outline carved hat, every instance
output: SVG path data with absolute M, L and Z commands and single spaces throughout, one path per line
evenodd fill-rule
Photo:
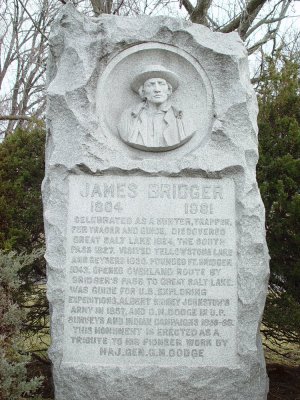
M 173 72 L 160 65 L 148 65 L 141 70 L 134 78 L 131 84 L 132 90 L 138 93 L 140 86 L 143 85 L 146 80 L 153 78 L 158 78 L 165 79 L 172 86 L 173 92 L 177 89 L 179 85 L 179 79 L 177 75 Z

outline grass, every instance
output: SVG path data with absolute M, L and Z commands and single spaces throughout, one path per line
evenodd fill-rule
M 286 366 L 295 367 L 300 366 L 300 343 L 291 343 L 284 339 L 283 337 L 282 340 L 266 339 L 262 334 L 262 341 L 264 348 L 265 357 L 267 364 L 278 364 Z M 262 328 L 263 331 L 263 325 Z

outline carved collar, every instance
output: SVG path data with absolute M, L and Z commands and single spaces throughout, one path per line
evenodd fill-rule
M 161 111 L 166 113 L 172 108 L 174 112 L 175 117 L 178 118 L 182 118 L 182 111 L 176 108 L 168 101 L 167 101 L 161 105 L 158 109 L 158 111 Z M 132 117 L 136 118 L 140 115 L 143 110 L 147 110 L 149 107 L 149 105 L 147 101 L 142 102 L 144 103 L 139 103 L 133 110 L 131 113 Z

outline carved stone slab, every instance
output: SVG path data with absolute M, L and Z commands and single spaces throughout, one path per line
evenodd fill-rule
M 268 272 L 268 254 L 265 241 L 264 212 L 255 177 L 257 153 L 256 99 L 249 80 L 246 51 L 237 34 L 212 33 L 205 27 L 165 17 L 121 17 L 106 15 L 99 18 L 86 18 L 68 4 L 61 11 L 52 27 L 48 68 L 48 92 L 46 174 L 43 186 L 44 212 L 47 245 L 48 295 L 51 306 L 51 326 L 52 342 L 50 354 L 53 364 L 56 400 L 222 400 L 266 400 L 268 383 L 259 333 L 259 326 L 266 296 Z
M 69 179 L 69 209 L 67 227 L 67 258 L 63 361 L 93 363 L 105 365 L 151 365 L 220 366 L 237 365 L 236 335 L 237 317 L 237 285 L 234 184 L 232 180 L 224 179 L 175 178 L 157 177 L 117 176 L 112 180 L 110 176 L 92 177 L 71 175 Z

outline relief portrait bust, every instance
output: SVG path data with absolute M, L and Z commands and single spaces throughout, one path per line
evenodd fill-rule
M 179 87 L 179 77 L 173 72 L 160 65 L 150 65 L 145 68 L 134 77 L 131 83 L 131 89 L 141 97 L 142 102 L 135 106 L 127 109 L 122 113 L 118 128 L 119 135 L 124 142 L 133 147 L 147 151 L 165 151 L 177 148 L 188 141 L 192 136 L 194 132 L 189 129 L 189 125 L 185 118 L 183 111 L 173 106 L 171 100 L 172 94 Z

